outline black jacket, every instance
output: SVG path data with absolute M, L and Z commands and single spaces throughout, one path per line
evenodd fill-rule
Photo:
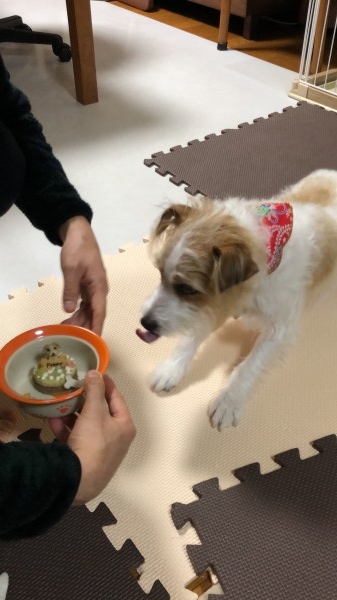
M 39 442 L 19 442 L 0 443 L 0 540 L 13 539 L 33 536 L 44 532 L 61 518 L 72 504 L 77 491 L 81 476 L 81 464 L 76 454 L 67 446 L 56 442 L 47 444 Z
M 82 200 L 74 187 L 70 184 L 60 163 L 55 157 L 43 134 L 41 125 L 32 115 L 29 101 L 23 93 L 11 84 L 1 56 L 0 57 L 0 125 L 5 133 L 0 141 L 0 160 L 2 151 L 4 160 L 0 163 L 0 178 L 13 189 L 13 181 L 6 182 L 10 169 L 1 166 L 13 160 L 18 160 L 18 165 L 13 165 L 12 173 L 24 163 L 23 176 L 19 186 L 15 191 L 15 203 L 36 228 L 41 229 L 52 243 L 61 244 L 57 232 L 60 226 L 69 218 L 80 215 L 91 221 L 92 211 L 89 205 Z M 76 494 L 81 476 L 81 466 L 78 458 L 67 445 L 56 443 L 45 444 L 38 442 L 23 442 L 0 443 L 0 538 L 5 539 L 25 537 L 42 533 L 55 523 L 70 507 Z M 6 154 L 6 144 L 7 136 L 17 146 L 13 153 Z M 6 199 L 0 195 L 0 215 L 10 207 L 5 205 Z
M 0 121 L 13 137 L 23 156 L 25 163 L 25 177 L 20 194 L 15 203 L 36 228 L 43 230 L 52 243 L 61 244 L 56 232 L 62 224 L 71 217 L 81 215 L 86 217 L 90 223 L 92 217 L 92 211 L 89 205 L 82 200 L 76 190 L 69 182 L 60 162 L 55 157 L 51 147 L 47 142 L 44 136 L 41 125 L 32 114 L 30 104 L 26 96 L 9 82 L 9 75 L 5 68 L 3 61 L 0 54 Z M 7 176 L 0 169 L 0 176 Z M 0 199 L 0 213 L 4 213 L 1 209 L 1 196 Z

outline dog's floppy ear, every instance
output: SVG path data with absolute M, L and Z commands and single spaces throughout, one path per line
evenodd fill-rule
M 174 228 L 180 225 L 189 215 L 191 211 L 191 207 L 186 205 L 180 204 L 173 204 L 168 208 L 164 211 L 159 220 L 154 233 L 155 236 L 159 236 L 165 231 L 169 228 Z
M 244 244 L 236 243 L 226 244 L 221 248 L 217 246 L 213 247 L 214 267 L 214 272 L 217 282 L 219 291 L 223 292 L 228 288 L 240 283 L 246 280 L 258 272 L 258 267 L 252 258 L 248 249 Z

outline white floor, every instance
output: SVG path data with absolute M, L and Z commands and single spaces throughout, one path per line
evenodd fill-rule
M 45 133 L 71 180 L 83 197 L 93 205 L 95 215 L 93 224 L 103 253 L 112 255 L 124 244 L 131 242 L 139 243 L 148 232 L 163 203 L 169 199 L 184 201 L 186 197 L 183 187 L 177 187 L 144 165 L 142 161 L 156 151 L 166 151 L 178 144 L 185 146 L 188 141 L 229 128 L 235 128 L 239 124 L 295 104 L 287 95 L 294 73 L 234 51 L 218 52 L 215 44 L 135 14 L 102 1 L 96 1 L 91 4 L 94 33 L 100 103 L 84 107 L 75 101 L 72 63 L 60 63 L 49 47 L 2 44 L 0 48 L 14 84 L 24 90 L 32 102 L 33 111 L 43 124 Z M 19 288 L 34 289 L 40 279 L 53 274 L 59 276 L 59 250 L 49 244 L 41 233 L 34 230 L 17 209 L 13 208 L 0 222 L 0 301 L 6 301 L 8 293 Z M 1 0 L 0 17 L 18 13 L 33 29 L 59 32 L 68 41 L 66 5 L 65 0 L 29 0 Z

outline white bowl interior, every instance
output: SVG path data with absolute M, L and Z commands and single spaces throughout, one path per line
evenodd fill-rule
M 54 343 L 58 343 L 63 353 L 67 354 L 73 358 L 77 364 L 78 380 L 83 379 L 87 371 L 93 369 L 97 369 L 99 364 L 99 358 L 95 348 L 85 341 L 72 336 L 55 335 L 35 339 L 19 348 L 10 358 L 7 363 L 5 370 L 5 375 L 8 385 L 17 393 L 23 396 L 26 394 L 30 394 L 30 399 L 47 400 L 54 398 L 56 394 L 44 393 L 36 389 L 32 382 L 32 371 L 38 360 L 43 354 L 43 347 L 47 344 Z M 74 389 L 68 391 L 73 393 Z

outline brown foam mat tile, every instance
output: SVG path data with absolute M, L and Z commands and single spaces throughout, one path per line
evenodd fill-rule
M 274 456 L 274 460 L 280 468 L 262 476 L 258 462 L 233 471 L 241 483 L 229 489 L 220 491 L 218 479 L 212 479 L 194 486 L 193 490 L 199 499 L 187 505 L 177 503 L 172 506 L 172 517 L 177 528 L 181 529 L 188 520 L 194 526 L 202 544 L 187 547 L 187 552 L 197 574 L 211 567 L 215 571 L 224 592 L 223 597 L 210 595 L 209 599 L 226 600 L 270 600 L 299 599 L 314 600 L 318 598 L 333 599 L 337 598 L 337 546 L 336 541 L 337 519 L 337 476 L 336 472 L 337 450 L 336 436 L 332 435 L 312 442 L 317 454 L 302 461 L 296 448 Z
M 206 136 L 204 140 L 194 140 L 188 143 L 187 147 L 175 146 L 168 153 L 157 152 L 143 162 L 149 167 L 156 166 L 156 172 L 163 176 L 171 175 L 170 181 L 176 185 L 184 185 L 187 192 L 192 195 L 202 194 L 211 198 L 224 198 L 230 195 L 244 197 L 257 197 L 268 198 L 278 193 L 286 186 L 294 183 L 317 168 L 326 168 L 337 169 L 337 155 L 335 149 L 335 142 L 337 134 L 337 114 L 316 105 L 302 103 L 295 107 L 286 107 L 282 113 L 271 113 L 268 118 L 258 118 L 251 124 L 246 123 L 239 125 L 237 129 L 222 130 L 221 135 L 211 134 Z
M 42 536 L 25 540 L 0 542 L 0 571 L 8 575 L 8 588 L 6 600 L 57 600 L 62 598 L 76 600 L 169 600 L 169 595 L 159 581 L 155 582 L 149 594 L 144 593 L 137 580 L 139 568 L 144 560 L 131 540 L 127 540 L 119 550 L 113 547 L 102 528 L 116 524 L 116 519 L 102 502 L 93 513 L 85 506 L 70 510 L 49 532 Z

